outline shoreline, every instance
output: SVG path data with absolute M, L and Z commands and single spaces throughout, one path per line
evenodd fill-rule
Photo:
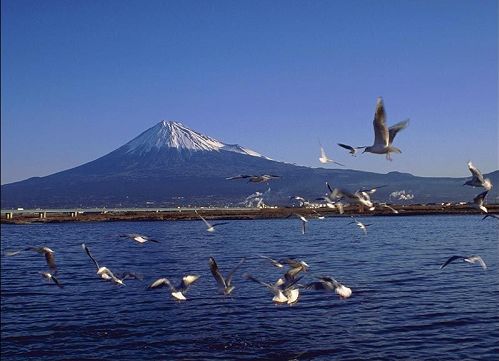
M 387 208 L 380 208 L 373 211 L 364 210 L 358 205 L 344 207 L 344 213 L 340 215 L 336 209 L 322 208 L 308 208 L 292 207 L 270 208 L 201 208 L 197 209 L 202 216 L 211 220 L 244 220 L 267 219 L 283 219 L 298 213 L 308 218 L 317 218 L 318 214 L 327 217 L 342 217 L 354 215 L 359 217 L 388 216 L 447 215 L 485 215 L 478 210 L 467 205 L 391 205 L 399 213 L 395 213 Z M 8 211 L 2 211 L 1 224 L 69 223 L 76 222 L 104 222 L 127 221 L 165 221 L 200 220 L 193 208 L 180 209 L 162 210 L 148 209 L 136 210 L 123 210 L 115 209 L 111 211 L 103 210 L 99 211 L 93 210 L 62 211 L 39 210 L 41 211 L 11 212 L 11 218 L 7 218 Z M 489 214 L 499 214 L 499 204 L 488 205 Z

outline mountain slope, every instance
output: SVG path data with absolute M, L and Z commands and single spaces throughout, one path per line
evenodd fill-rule
M 89 163 L 44 177 L 37 177 L 2 186 L 1 208 L 24 207 L 79 207 L 144 206 L 152 202 L 157 206 L 200 205 L 237 205 L 248 195 L 257 191 L 264 191 L 270 186 L 268 203 L 288 204 L 289 196 L 297 194 L 313 199 L 326 193 L 325 182 L 352 189 L 388 184 L 376 193 L 376 199 L 388 201 L 390 193 L 403 190 L 415 196 L 410 203 L 422 203 L 446 201 L 470 201 L 480 190 L 462 186 L 465 178 L 430 178 L 395 172 L 381 174 L 343 169 L 310 168 L 274 161 L 252 150 L 236 145 L 229 145 L 189 129 L 180 123 L 162 121 L 114 151 Z M 239 174 L 276 174 L 282 177 L 267 184 L 250 184 L 244 180 L 228 180 L 224 178 Z M 499 172 L 493 172 L 489 176 L 496 185 L 499 180 Z

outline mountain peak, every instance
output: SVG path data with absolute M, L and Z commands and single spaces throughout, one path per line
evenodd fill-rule
M 163 120 L 147 130 L 131 141 L 123 146 L 127 149 L 127 153 L 142 154 L 155 150 L 168 149 L 175 149 L 179 151 L 187 150 L 188 151 L 229 151 L 253 156 L 267 158 L 252 150 L 242 147 L 236 144 L 226 144 L 208 136 L 202 134 L 187 127 L 180 122 L 171 120 L 169 121 Z

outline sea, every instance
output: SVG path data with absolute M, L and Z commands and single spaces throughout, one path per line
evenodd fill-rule
M 306 233 L 302 235 L 300 219 L 291 218 L 278 220 L 235 220 L 219 226 L 210 234 L 202 221 L 115 222 L 1 225 L 1 360 L 394 360 L 499 360 L 499 222 L 492 218 L 482 220 L 480 215 L 442 215 L 437 216 L 393 216 L 357 217 L 368 226 L 366 236 L 347 216 L 308 220 Z M 270 284 L 285 273 L 260 255 L 278 259 L 289 257 L 305 261 L 310 267 L 298 284 L 306 285 L 321 276 L 330 276 L 353 290 L 350 298 L 341 300 L 336 293 L 302 289 L 297 304 L 275 305 L 269 288 L 245 279 L 245 273 Z M 28 250 L 7 258 L 3 252 L 23 249 L 29 246 L 47 246 L 54 251 L 61 288 L 45 280 L 39 273 L 48 269 L 43 255 Z M 148 285 L 164 276 L 176 285 L 186 273 L 201 276 L 189 289 L 183 302 L 173 300 L 167 288 L 148 290 Z M 208 265 L 208 257 L 214 257 L 222 273 L 227 274 L 244 257 L 246 262 L 233 275 L 234 290 L 231 296 L 220 295 Z M 124 287 L 99 279 L 95 266 L 81 247 L 86 244 L 99 265 L 108 267 L 114 273 L 132 272 L 143 276 L 142 280 L 126 279 Z M 441 265 L 452 255 L 480 255 L 489 267 L 485 271 L 480 265 L 455 262 L 440 270 Z M 160 242 L 140 244 L 118 235 L 139 232 Z

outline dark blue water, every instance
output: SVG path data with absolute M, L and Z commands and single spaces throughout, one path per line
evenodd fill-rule
M 6 360 L 169 360 L 234 359 L 317 360 L 394 360 L 497 360 L 499 353 L 499 259 L 498 222 L 492 219 L 481 221 L 479 216 L 415 216 L 411 217 L 375 217 L 367 221 L 372 224 L 366 237 L 347 217 L 310 221 L 307 235 L 301 235 L 299 220 L 232 221 L 212 234 L 207 233 L 202 222 L 140 222 L 51 224 L 43 225 L 2 225 L 1 244 L 2 251 L 32 245 L 46 245 L 56 252 L 60 280 L 65 286 L 62 290 L 42 279 L 38 272 L 46 269 L 44 257 L 31 251 L 1 259 L 1 357 Z M 274 257 L 295 256 L 305 260 L 312 267 L 303 280 L 313 281 L 313 275 L 330 275 L 353 289 L 351 299 L 341 300 L 336 294 L 304 290 L 298 303 L 292 306 L 274 305 L 267 289 L 242 278 L 245 271 L 266 281 L 275 281 L 281 272 L 259 257 L 259 253 Z M 202 275 L 189 291 L 187 303 L 173 302 L 166 289 L 146 291 L 146 285 L 160 277 L 168 277 L 176 283 L 187 272 Z M 244 256 L 248 260 L 235 276 L 233 298 L 219 296 L 207 263 L 210 256 L 214 256 L 224 274 Z M 144 274 L 144 282 L 128 280 L 123 288 L 99 279 L 93 264 L 81 248 L 83 242 L 87 244 L 98 261 L 115 272 L 133 271 Z M 480 254 L 490 268 L 485 272 L 478 265 L 452 264 L 440 272 L 439 266 L 453 254 Z M 161 240 L 160 244 L 138 244 L 118 238 L 117 233 L 144 233 Z

